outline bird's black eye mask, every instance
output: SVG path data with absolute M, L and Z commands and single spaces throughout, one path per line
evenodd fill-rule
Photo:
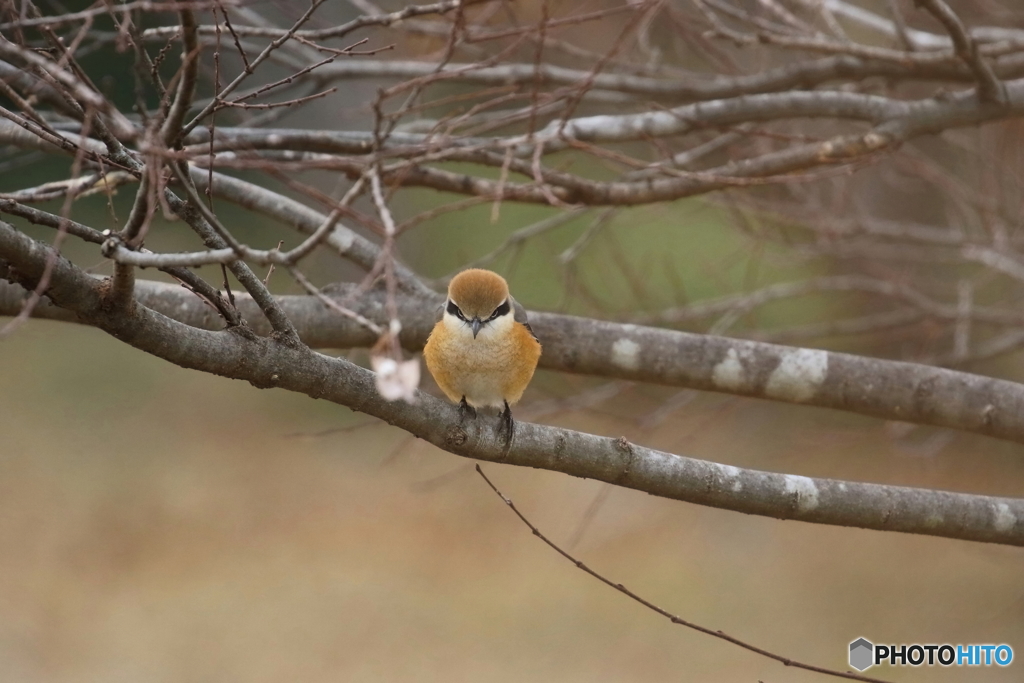
M 501 316 L 508 314 L 510 310 L 510 304 L 508 300 L 507 300 L 495 309 L 491 315 L 487 320 L 487 322 L 492 321 Z
M 507 299 L 493 311 L 489 318 L 483 321 L 486 323 L 494 320 L 509 313 L 511 309 L 510 303 Z M 469 322 L 459 307 L 453 301 L 449 300 L 446 308 L 447 312 L 465 322 Z
M 446 309 L 448 313 L 455 316 L 461 320 L 468 322 L 462 312 L 459 308 L 453 301 L 449 300 Z

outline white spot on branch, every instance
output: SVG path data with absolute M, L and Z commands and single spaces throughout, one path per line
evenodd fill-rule
M 737 478 L 740 474 L 740 470 L 733 466 L 721 464 L 720 463 L 719 467 L 723 475 L 728 478 Z
M 333 247 L 342 254 L 346 254 L 352 247 L 355 241 L 355 233 L 346 228 L 335 228 L 330 237 L 330 241 Z
M 795 402 L 803 402 L 812 398 L 827 376 L 828 364 L 828 354 L 824 351 L 808 349 L 798 349 L 784 353 L 779 364 L 771 374 L 765 387 L 765 394 L 770 397 Z
M 730 465 L 721 464 L 717 464 L 721 477 L 728 481 L 724 482 L 727 484 L 729 480 L 733 480 L 730 487 L 732 491 L 737 492 L 741 491 L 743 487 L 739 478 L 743 471 L 738 468 Z
M 748 383 L 743 365 L 736 350 L 730 347 L 724 359 L 714 366 L 712 373 L 712 380 L 716 387 L 728 391 L 739 391 L 745 389 Z
M 612 345 L 612 363 L 617 366 L 629 370 L 637 370 L 640 364 L 639 360 L 640 345 L 630 339 L 620 338 Z
M 995 504 L 993 525 L 996 531 L 1003 532 L 1007 532 L 1013 529 L 1016 524 L 1017 520 L 1016 516 L 1011 512 L 1009 505 L 1002 503 Z
M 813 480 L 807 477 L 795 475 L 785 475 L 785 493 L 795 495 L 797 510 L 801 512 L 807 512 L 816 508 L 819 502 L 819 492 L 816 485 Z

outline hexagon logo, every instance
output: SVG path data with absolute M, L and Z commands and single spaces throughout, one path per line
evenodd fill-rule
M 849 662 L 850 666 L 859 671 L 864 671 L 873 665 L 873 644 L 862 637 L 850 643 L 849 648 Z

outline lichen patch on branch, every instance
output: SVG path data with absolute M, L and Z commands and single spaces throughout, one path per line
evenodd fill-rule
M 828 353 L 824 351 L 800 348 L 784 353 L 779 364 L 771 374 L 765 387 L 765 394 L 770 397 L 795 402 L 803 402 L 812 398 L 827 377 L 828 367 Z
M 627 338 L 620 338 L 613 343 L 612 348 L 612 363 L 617 366 L 627 370 L 635 370 L 639 368 L 640 364 L 640 344 Z
M 720 475 L 727 482 L 731 481 L 730 488 L 733 492 L 740 492 L 743 487 L 740 477 L 743 472 L 739 468 L 725 464 L 716 464 Z
M 739 353 L 733 347 L 727 350 L 725 358 L 714 366 L 712 373 L 712 381 L 716 387 L 724 391 L 735 392 L 742 392 L 749 388 L 750 382 Z
M 1017 522 L 1017 518 L 1011 511 L 1009 506 L 1004 503 L 999 503 L 994 505 L 994 514 L 993 525 L 996 530 L 1000 532 L 1007 532 L 1014 528 Z
M 785 492 L 794 496 L 797 511 L 802 513 L 811 511 L 818 507 L 819 501 L 819 491 L 814 481 L 807 477 L 796 475 L 786 475 L 784 487 Z

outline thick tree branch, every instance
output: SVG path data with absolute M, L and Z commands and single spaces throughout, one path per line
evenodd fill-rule
M 130 345 L 181 366 L 249 382 L 260 388 L 278 387 L 335 402 L 379 418 L 454 454 L 483 460 L 553 470 L 684 501 L 777 518 L 1024 546 L 1024 500 L 822 479 L 744 469 L 648 449 L 627 441 L 519 421 L 510 449 L 502 441 L 498 418 L 481 416 L 460 426 L 457 407 L 419 392 L 416 404 L 385 401 L 375 389 L 373 373 L 346 361 L 317 353 L 303 345 L 286 344 L 272 337 L 258 337 L 241 328 L 211 332 L 177 322 L 141 304 L 113 309 L 105 305 L 107 281 L 97 280 L 58 255 L 47 296 L 58 305 Z M 0 222 L 0 277 L 34 288 L 51 255 L 50 249 Z M 816 353 L 828 357 L 841 355 L 801 351 L 782 359 L 768 381 L 780 394 L 795 398 L 818 376 Z M 618 363 L 625 368 L 646 349 L 627 349 L 628 336 L 619 338 Z M 736 346 L 724 361 L 727 375 L 735 377 L 733 358 Z M 538 333 L 545 339 L 544 325 L 551 321 L 541 319 Z M 580 321 L 598 327 L 609 323 Z M 588 337 L 577 333 L 574 342 Z
M 327 65 L 308 77 L 319 84 L 340 80 L 393 78 L 398 79 L 431 77 L 435 81 L 453 82 L 498 86 L 509 84 L 571 87 L 590 82 L 596 90 L 631 94 L 666 101 L 703 101 L 770 92 L 781 92 L 797 88 L 810 88 L 835 80 L 857 80 L 879 77 L 907 80 L 947 80 L 969 82 L 975 79 L 973 72 L 961 63 L 957 63 L 952 52 L 899 53 L 899 61 L 874 59 L 846 54 L 818 58 L 766 69 L 758 74 L 729 76 L 694 73 L 682 78 L 655 78 L 631 75 L 587 72 L 553 65 L 514 64 L 486 67 L 470 64 L 448 64 L 439 72 L 433 64 L 415 61 L 375 60 L 354 61 Z M 994 57 L 993 67 L 1001 78 L 1019 77 L 1024 68 L 1018 52 Z
M 677 136 L 704 127 L 735 125 L 750 120 L 765 121 L 798 116 L 845 117 L 876 122 L 874 127 L 863 134 L 839 135 L 825 141 L 793 145 L 761 156 L 733 161 L 708 170 L 633 181 L 595 181 L 562 171 L 540 170 L 538 174 L 549 186 L 532 183 L 503 182 L 428 166 L 415 157 L 423 152 L 411 150 L 410 161 L 385 166 L 384 180 L 401 186 L 423 186 L 457 193 L 525 202 L 600 205 L 633 205 L 672 200 L 752 183 L 790 180 L 792 174 L 821 167 L 857 162 L 916 138 L 954 128 L 1019 116 L 1024 112 L 1024 78 L 1007 84 L 1006 105 L 983 104 L 972 94 L 909 102 L 854 93 L 787 93 L 749 96 L 680 107 L 670 111 L 643 114 L 585 117 L 571 120 L 562 128 L 554 124 L 533 136 L 519 136 L 494 142 L 497 148 L 519 147 L 534 150 L 542 143 L 546 152 L 577 145 L 616 143 L 661 136 Z M 321 159 L 300 159 L 300 166 L 336 169 L 355 177 L 363 174 L 371 162 L 349 157 L 332 157 Z M 501 166 L 496 154 L 464 153 L 457 146 L 442 157 L 470 160 Z
M 545 347 L 540 366 L 561 371 L 725 393 L 846 411 L 881 418 L 962 430 L 1024 443 L 1024 384 L 919 364 L 705 335 L 533 311 L 529 320 Z M 360 323 L 337 315 L 312 296 L 284 296 L 277 299 L 305 344 L 319 348 L 371 347 L 379 338 Z M 224 327 L 218 316 L 189 292 L 172 285 L 138 281 L 137 296 L 144 305 L 186 325 L 212 330 Z M 412 352 L 421 349 L 434 323 L 434 311 L 441 300 L 403 294 L 397 300 L 403 346 Z M 384 292 L 374 289 L 347 302 L 345 307 L 383 327 L 388 323 Z M 269 334 L 250 298 L 238 295 L 238 308 L 257 334 Z M 20 296 L 7 290 L 1 299 L 0 315 L 16 312 Z M 329 290 L 339 301 L 354 292 L 350 285 Z M 64 316 L 48 308 L 39 310 L 39 317 Z
M 531 155 L 536 143 L 544 143 L 544 155 L 568 148 L 567 139 L 589 143 L 620 143 L 652 138 L 679 136 L 701 129 L 734 126 L 754 121 L 763 122 L 793 118 L 820 118 L 862 121 L 919 135 L 1021 115 L 1024 111 L 1024 78 L 1011 83 L 1009 108 L 986 106 L 971 93 L 909 101 L 888 97 L 854 92 L 802 91 L 757 93 L 757 89 L 738 88 L 735 93 L 667 110 L 633 114 L 590 116 L 555 122 L 533 135 L 507 138 L 450 138 L 446 136 L 394 133 L 387 142 L 393 156 L 410 156 L 423 153 L 422 146 L 466 148 L 490 147 L 503 150 L 509 146 L 523 145 L 522 155 Z M 372 133 L 269 129 L 223 128 L 217 130 L 214 150 L 261 149 L 291 150 L 350 155 L 367 155 L 374 149 Z M 206 145 L 208 131 L 196 130 L 189 138 L 189 143 Z
M 963 94 L 952 97 L 906 101 L 868 94 L 825 91 L 802 91 L 748 95 L 686 105 L 662 112 L 584 117 L 550 124 L 536 135 L 535 140 L 553 146 L 563 137 L 590 143 L 608 143 L 680 135 L 698 128 L 735 125 L 751 121 L 767 121 L 785 118 L 821 118 L 859 120 L 909 130 L 927 132 L 977 123 L 995 118 L 1019 116 L 1024 112 L 1024 79 L 1006 85 L 1011 89 L 1009 107 L 987 106 L 972 94 Z

